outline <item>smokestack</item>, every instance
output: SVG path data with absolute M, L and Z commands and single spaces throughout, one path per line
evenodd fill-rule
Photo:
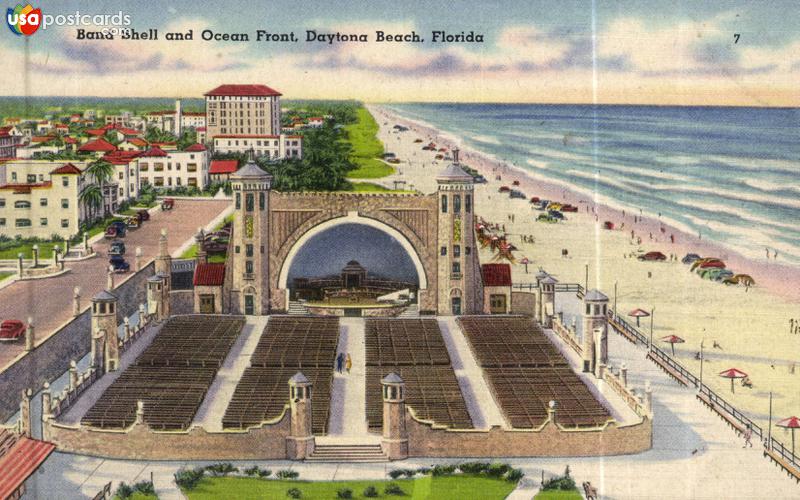
M 453 161 L 455 164 L 459 164 L 459 150 L 460 149 L 456 148 L 452 150 L 453 157 Z

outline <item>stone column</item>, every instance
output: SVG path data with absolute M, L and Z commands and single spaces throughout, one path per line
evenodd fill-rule
M 58 257 L 59 253 L 59 248 L 54 246 L 52 250 L 53 254 L 53 264 L 56 268 L 59 264 L 59 259 Z
M 109 266 L 107 273 L 107 284 L 106 288 L 109 292 L 114 290 L 114 271 L 113 266 Z
M 290 393 L 290 435 L 287 439 L 287 458 L 291 460 L 302 460 L 308 457 L 314 450 L 314 438 L 312 428 L 312 402 L 311 393 L 312 383 L 299 371 L 288 382 Z
M 92 349 L 91 353 L 92 367 L 97 370 L 103 370 L 104 363 L 103 362 L 104 350 L 105 350 L 104 346 L 105 332 L 102 330 L 93 333 L 92 342 Z
M 141 247 L 136 246 L 135 250 L 134 261 L 134 267 L 137 272 L 141 270 L 142 264 L 142 257 L 143 253 Z
M 204 249 L 203 244 L 205 235 L 202 227 L 199 227 L 195 240 L 197 247 L 196 260 L 197 264 L 203 264 L 207 263 L 207 254 Z
M 33 350 L 35 346 L 35 332 L 33 322 L 33 317 L 28 317 L 28 322 L 25 334 L 25 351 L 29 352 Z
M 645 388 L 644 405 L 645 410 L 649 415 L 653 415 L 652 400 L 652 388 L 651 383 L 648 379 L 645 384 Z
M 32 390 L 29 388 L 22 391 L 22 398 L 20 404 L 19 429 L 21 434 L 27 437 L 31 437 L 32 427 L 31 403 L 32 395 Z
M 77 365 L 75 360 L 71 360 L 69 370 L 69 390 L 72 391 L 76 389 L 78 385 L 78 372 Z
M 34 268 L 38 267 L 39 263 L 39 249 L 38 245 L 35 244 L 32 246 L 33 260 L 34 261 L 33 266 Z
M 70 248 L 70 242 L 69 238 L 68 238 L 64 240 L 63 245 L 63 256 L 66 258 L 69 252 Z
M 624 387 L 626 388 L 628 387 L 627 374 L 627 367 L 625 363 L 622 363 L 620 367 L 620 379 Z
M 139 314 L 138 318 L 139 318 L 138 324 L 137 328 L 140 329 L 142 328 L 145 322 L 146 318 L 146 311 L 145 304 L 141 303 L 138 310 Z
M 23 276 L 23 265 L 24 267 L 23 258 L 24 258 L 23 253 L 19 252 L 17 257 L 18 259 L 18 274 L 20 278 Z
M 405 384 L 402 378 L 396 373 L 390 373 L 381 380 L 383 404 L 383 428 L 381 446 L 384 452 L 390 460 L 401 460 L 407 458 L 409 453 L 408 436 L 406 425 L 405 392 Z
M 45 382 L 42 391 L 41 395 L 42 411 L 42 421 L 44 422 L 50 419 L 52 415 L 52 396 L 50 390 L 50 386 L 49 382 Z
M 548 416 L 548 420 L 554 425 L 556 425 L 557 402 L 554 400 L 550 400 L 548 406 L 547 410 Z
M 140 400 L 137 403 L 135 422 L 136 425 L 140 425 L 144 423 L 144 402 Z
M 89 253 L 88 234 L 88 232 L 84 232 L 83 235 L 83 248 L 85 253 Z
M 131 338 L 131 334 L 130 319 L 126 316 L 123 321 L 124 325 L 124 328 L 123 339 L 126 344 L 130 339 Z
M 80 315 L 80 306 L 81 308 L 80 299 L 81 298 L 80 291 L 80 287 L 76 286 L 73 290 L 73 316 L 77 316 Z

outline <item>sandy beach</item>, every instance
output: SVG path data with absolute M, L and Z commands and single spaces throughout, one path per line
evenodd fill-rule
M 518 247 L 517 260 L 525 256 L 532 261 L 526 276 L 523 264 L 512 265 L 514 283 L 534 281 L 533 276 L 540 266 L 564 283 L 584 283 L 587 264 L 589 268 L 589 286 L 604 290 L 622 315 L 637 307 L 653 312 L 653 339 L 675 334 L 686 341 L 675 346 L 676 358 L 696 374 L 700 371 L 695 355 L 705 341 L 704 382 L 739 407 L 747 410 L 752 418 L 765 426 L 768 420 L 769 392 L 773 392 L 773 421 L 800 413 L 800 366 L 800 335 L 790 333 L 790 319 L 800 317 L 800 269 L 772 260 L 748 258 L 731 249 L 667 225 L 644 210 L 640 213 L 623 212 L 595 202 L 590 196 L 536 177 L 467 146 L 458 138 L 401 117 L 379 106 L 369 106 L 380 126 L 379 138 L 401 161 L 394 175 L 375 181 L 391 188 L 397 179 L 424 193 L 436 190 L 435 176 L 448 162 L 434 159 L 436 153 L 420 149 L 430 141 L 449 149 L 460 146 L 462 162 L 484 175 L 489 183 L 476 185 L 476 213 L 488 221 L 504 225 L 510 241 Z M 729 269 L 753 276 L 757 285 L 749 289 L 701 279 L 679 260 L 687 253 L 722 258 Z M 533 196 L 579 206 L 579 213 L 566 213 L 566 220 L 553 225 L 534 221 L 540 213 L 528 201 Z M 753 388 L 737 387 L 732 395 L 729 380 L 718 377 L 718 373 L 733 366 L 749 374 Z M 678 260 L 663 262 L 641 262 L 630 255 L 657 250 Z M 528 199 L 512 199 L 497 190 L 502 186 L 511 186 L 515 180 Z M 789 438 L 788 431 L 774 428 L 772 433 L 786 442 Z M 398 133 L 391 129 L 396 123 L 409 127 L 410 131 Z M 494 255 L 482 251 L 481 262 L 490 262 Z M 602 229 L 604 221 L 614 222 L 615 230 Z M 650 323 L 646 317 L 641 329 L 649 333 Z M 523 235 L 533 236 L 534 243 L 523 243 Z M 562 249 L 568 250 L 568 258 L 562 257 Z

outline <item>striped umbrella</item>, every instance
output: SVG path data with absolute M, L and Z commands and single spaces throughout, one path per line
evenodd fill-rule
M 667 342 L 671 344 L 672 352 L 672 356 L 674 357 L 675 356 L 674 345 L 677 343 L 683 343 L 686 341 L 683 339 L 675 335 L 668 335 L 670 336 L 666 336 L 661 339 L 662 341 Z
M 791 429 L 792 433 L 792 452 L 793 458 L 795 453 L 795 430 L 800 427 L 800 420 L 797 416 L 792 416 L 785 419 L 779 421 L 775 424 L 780 427 Z
M 734 380 L 744 378 L 748 376 L 746 373 L 736 368 L 731 368 L 726 370 L 719 373 L 719 377 L 720 376 L 724 378 L 729 378 L 731 381 L 731 386 L 732 394 L 734 391 Z

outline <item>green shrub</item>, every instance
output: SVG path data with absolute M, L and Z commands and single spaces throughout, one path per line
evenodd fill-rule
M 512 468 L 507 474 L 505 479 L 511 482 L 517 482 L 523 478 L 524 476 L 523 470 L 519 469 Z
M 116 496 L 124 500 L 129 498 L 133 495 L 134 491 L 132 487 L 128 485 L 124 482 L 119 484 L 119 485 L 115 493 Z
M 416 472 L 422 475 L 426 475 L 431 473 L 432 469 L 429 467 L 423 467 L 425 466 L 417 468 Z
M 456 471 L 456 466 L 452 465 L 435 465 L 431 471 L 432 475 L 436 477 L 452 475 Z
M 299 473 L 290 469 L 282 469 L 277 472 L 276 477 L 280 479 L 295 479 L 299 477 Z
M 489 463 L 481 462 L 467 462 L 459 465 L 458 468 L 461 472 L 469 474 L 478 474 L 485 473 L 488 469 L 490 465 Z
M 243 470 L 243 473 L 248 476 L 257 476 L 260 470 L 258 466 L 253 466 Z
M 399 485 L 395 483 L 388 483 L 384 489 L 384 493 L 387 495 L 402 496 L 406 494 Z
M 257 474 L 259 478 L 264 478 L 269 477 L 272 473 L 273 472 L 269 469 L 259 469 Z
M 154 495 L 155 491 L 153 483 L 150 481 L 140 481 L 133 486 L 133 489 L 137 492 L 141 493 L 145 495 Z
M 344 499 L 352 499 L 353 495 L 351 489 L 347 488 L 345 488 L 337 490 L 337 498 Z
M 486 471 L 487 475 L 490 477 L 498 478 L 504 476 L 511 468 L 508 464 L 492 463 Z
M 298 499 L 302 498 L 302 491 L 297 488 L 291 488 L 287 490 L 287 496 L 294 499 Z
M 387 474 L 393 479 L 396 479 L 406 474 L 404 469 L 395 469 L 391 471 Z
M 576 489 L 576 485 L 573 478 L 565 475 L 552 478 L 543 482 L 542 485 L 542 490 L 564 490 L 568 491 Z
M 199 481 L 203 478 L 205 472 L 204 468 L 199 467 L 194 469 L 181 469 L 174 474 L 175 481 L 178 486 L 183 489 L 190 490 L 194 489 Z
M 368 498 L 372 498 L 377 497 L 379 496 L 378 489 L 377 491 L 376 487 L 371 485 L 366 488 L 363 492 L 363 496 Z
M 205 469 L 213 475 L 216 476 L 227 476 L 228 474 L 240 471 L 230 463 L 218 463 L 207 466 Z

